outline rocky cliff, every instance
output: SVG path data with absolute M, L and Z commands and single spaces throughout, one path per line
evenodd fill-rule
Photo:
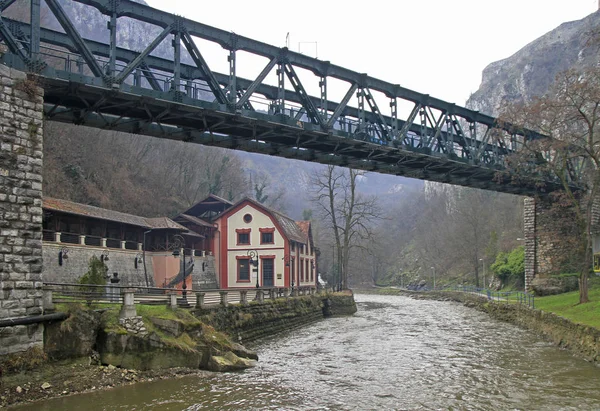
M 600 63 L 598 41 L 593 39 L 600 31 L 600 10 L 580 20 L 563 23 L 558 27 L 530 43 L 508 58 L 489 64 L 483 71 L 481 87 L 467 100 L 467 107 L 495 116 L 499 115 L 499 110 L 505 102 L 518 101 L 528 101 L 534 97 L 543 95 L 558 73 L 572 67 L 580 67 L 594 65 Z

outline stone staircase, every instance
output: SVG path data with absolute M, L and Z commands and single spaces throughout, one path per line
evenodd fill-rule
M 192 286 L 193 290 L 210 289 L 217 289 L 218 285 L 215 266 L 215 256 L 205 256 L 203 257 L 196 257 L 194 270 L 192 273 Z

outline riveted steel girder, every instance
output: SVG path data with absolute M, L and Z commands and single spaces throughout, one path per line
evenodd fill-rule
M 361 169 L 487 188 L 507 192 L 531 193 L 541 187 L 535 177 L 517 187 L 494 180 L 493 176 L 503 168 L 505 157 L 523 146 L 523 141 L 545 137 L 530 131 L 515 131 L 510 124 L 497 124 L 495 118 L 342 67 L 164 12 L 130 0 L 71 0 L 95 8 L 108 17 L 110 34 L 108 44 L 83 39 L 57 0 L 46 1 L 66 33 L 62 33 L 5 19 L 1 12 L 13 2 L 0 0 L 0 39 L 9 45 L 10 52 L 1 57 L 4 62 L 16 68 L 32 69 L 32 56 L 38 54 L 49 61 L 64 58 L 64 49 L 70 53 L 63 69 L 52 66 L 38 70 L 44 78 L 47 116 L 58 121 L 68 121 L 99 127 L 181 139 L 326 163 L 344 165 Z M 142 53 L 116 47 L 117 23 L 122 16 L 163 28 L 159 35 L 149 40 Z M 198 38 L 218 44 L 229 51 L 229 74 L 212 72 L 193 39 Z M 255 80 L 238 77 L 236 55 L 238 50 L 267 58 L 268 63 Z M 347 92 L 340 102 L 328 100 L 327 85 L 328 77 L 347 83 Z M 297 74 L 298 69 L 307 70 L 319 79 L 320 96 L 311 96 Z M 157 57 L 151 54 L 161 42 L 172 35 L 173 56 Z M 398 101 L 412 102 L 413 107 L 407 118 L 398 118 Z M 382 96 L 389 101 L 389 114 L 382 112 L 375 96 Z M 265 78 L 277 66 L 277 85 L 264 84 Z M 268 110 L 256 111 L 255 95 L 268 102 Z M 85 61 L 90 71 L 83 70 L 80 63 L 74 71 L 68 61 Z M 186 63 L 181 53 L 182 43 L 194 64 Z M 581 168 L 574 165 L 569 169 L 574 179 Z M 499 130 L 503 138 L 492 138 L 491 129 Z M 212 93 L 215 101 L 207 101 L 206 88 Z M 30 21 L 35 21 L 36 8 L 32 6 Z M 33 35 L 15 37 L 16 31 Z M 59 53 L 55 53 L 47 46 L 58 46 Z M 557 183 L 546 181 L 546 187 L 554 187 Z

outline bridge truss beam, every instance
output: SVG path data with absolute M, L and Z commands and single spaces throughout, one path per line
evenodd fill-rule
M 15 68 L 39 71 L 45 85 L 46 114 L 49 119 L 178 139 L 330 164 L 337 164 L 362 169 L 513 193 L 532 194 L 540 187 L 534 175 L 529 183 L 514 186 L 494 180 L 495 173 L 504 168 L 506 156 L 521 148 L 526 140 L 544 137 L 532 132 L 517 132 L 509 125 L 499 125 L 494 118 L 333 64 L 218 29 L 128 0 L 71 0 L 96 9 L 109 18 L 110 42 L 104 43 L 84 39 L 57 0 L 45 0 L 65 33 L 9 19 L 2 15 L 13 1 L 0 1 L 0 38 L 11 49 L 1 60 Z M 116 34 L 119 19 L 124 17 L 156 26 L 156 34 L 141 53 L 117 47 Z M 211 71 L 194 37 L 218 44 L 229 52 L 229 74 L 222 74 Z M 238 77 L 236 55 L 239 50 L 266 58 L 268 63 L 255 80 Z M 347 83 L 347 92 L 340 102 L 328 100 L 328 77 Z M 310 96 L 297 71 L 307 71 L 319 79 L 320 96 Z M 167 39 L 171 39 L 172 55 L 159 57 L 152 53 Z M 405 119 L 398 118 L 398 102 L 413 104 Z M 269 102 L 265 111 L 256 110 L 256 96 Z M 266 84 L 265 79 L 275 69 L 278 78 L 277 85 Z M 390 110 L 387 114 L 380 110 L 382 99 L 388 99 Z M 547 190 L 558 186 L 553 182 L 546 182 Z M 31 6 L 32 19 L 40 8 Z

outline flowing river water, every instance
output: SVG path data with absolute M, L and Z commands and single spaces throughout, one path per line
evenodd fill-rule
M 494 320 L 485 314 L 452 302 L 415 300 L 400 296 L 363 295 L 356 296 L 359 312 L 352 317 L 328 319 L 257 344 L 260 360 L 256 368 L 237 373 L 212 374 L 139 384 L 105 391 L 56 399 L 15 409 L 24 410 L 284 410 L 600 410 L 600 369 L 557 348 L 529 332 L 512 325 Z

